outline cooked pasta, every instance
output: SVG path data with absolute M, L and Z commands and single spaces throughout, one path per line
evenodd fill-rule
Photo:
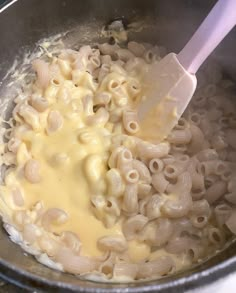
M 199 86 L 192 101 L 167 138 L 157 144 L 152 140 L 141 138 L 136 106 L 145 96 L 146 85 L 144 75 L 153 62 L 158 62 L 165 52 L 165 48 L 129 41 L 127 48 L 106 43 L 93 46 L 83 46 L 78 50 L 64 49 L 47 58 L 43 56 L 32 61 L 32 67 L 35 73 L 34 79 L 22 86 L 23 90 L 15 100 L 16 104 L 4 135 L 5 139 L 1 147 L 1 162 L 5 169 L 4 182 L 0 187 L 0 211 L 11 238 L 19 234 L 18 243 L 28 252 L 34 255 L 40 262 L 69 273 L 86 276 L 100 275 L 104 280 L 123 282 L 151 278 L 158 278 L 175 272 L 207 258 L 223 247 L 236 231 L 236 186 L 235 182 L 236 160 L 236 118 L 232 95 L 226 92 L 233 82 L 223 79 L 219 66 L 212 63 L 204 68 L 199 78 Z

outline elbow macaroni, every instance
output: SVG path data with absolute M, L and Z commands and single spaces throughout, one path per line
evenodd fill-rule
M 236 125 L 235 107 L 229 98 L 221 97 L 226 81 L 221 81 L 221 73 L 218 67 L 206 68 L 203 75 L 211 81 L 209 85 L 203 84 L 185 113 L 165 141 L 157 144 L 142 140 L 139 136 L 137 109 L 138 102 L 145 96 L 144 74 L 151 63 L 158 62 L 163 48 L 129 41 L 127 50 L 116 45 L 102 44 L 96 49 L 86 45 L 78 50 L 64 50 L 49 62 L 37 58 L 32 64 L 36 74 L 36 81 L 30 85 L 30 91 L 17 99 L 13 115 L 14 122 L 4 135 L 9 139 L 4 148 L 2 160 L 6 166 L 10 166 L 6 172 L 4 185 L 0 187 L 1 193 L 0 210 L 4 220 L 17 229 L 30 251 L 37 251 L 48 258 L 58 264 L 65 271 L 75 274 L 95 273 L 115 281 L 129 281 L 146 278 L 157 278 L 188 266 L 206 257 L 223 247 L 230 232 L 236 235 L 236 193 L 234 181 L 236 144 L 234 132 Z M 225 225 L 229 231 L 225 233 Z

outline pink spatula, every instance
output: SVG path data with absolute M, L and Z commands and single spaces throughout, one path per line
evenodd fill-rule
M 236 0 L 219 0 L 190 40 L 178 55 L 170 53 L 159 62 L 152 65 L 145 78 L 147 86 L 147 91 L 146 96 L 141 102 L 138 109 L 138 116 L 140 124 L 140 131 L 138 135 L 150 141 L 159 142 L 166 138 L 186 108 L 192 97 L 195 91 L 197 83 L 195 74 L 205 60 L 236 24 Z

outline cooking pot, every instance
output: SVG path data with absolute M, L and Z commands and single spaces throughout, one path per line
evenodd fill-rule
M 155 43 L 166 46 L 171 51 L 178 52 L 183 46 L 214 4 L 215 1 L 205 0 L 109 0 L 13 0 L 0 7 L 0 95 L 2 102 L 6 102 L 8 107 L 4 108 L 5 114 L 11 110 L 11 94 L 7 95 L 9 78 L 6 73 L 15 60 L 21 60 L 24 53 L 35 48 L 35 43 L 40 39 L 62 32 L 67 32 L 63 37 L 68 45 L 78 47 L 83 44 L 95 43 L 99 40 L 104 41 L 100 36 L 102 27 L 114 19 L 121 18 L 125 24 L 135 21 L 144 21 L 142 32 L 130 33 L 128 38 L 140 41 Z M 63 292 L 162 292 L 175 293 L 207 284 L 224 277 L 231 272 L 236 271 L 235 240 L 231 243 L 221 252 L 204 263 L 196 265 L 192 269 L 153 281 L 134 282 L 126 284 L 102 283 L 83 280 L 70 274 L 62 273 L 52 270 L 38 263 L 34 258 L 23 253 L 20 247 L 11 242 L 3 228 L 0 228 L 0 276 L 4 279 L 26 289 Z M 234 50 L 236 46 L 236 31 L 232 31 L 216 51 L 214 56 L 222 65 L 226 74 L 234 78 L 236 69 L 236 61 Z

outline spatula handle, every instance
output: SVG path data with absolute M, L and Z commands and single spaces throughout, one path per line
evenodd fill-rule
M 215 5 L 201 25 L 195 33 L 190 40 L 182 50 L 177 56 L 178 59 L 182 66 L 190 73 L 195 74 L 199 68 L 205 60 L 212 52 L 222 40 L 236 24 L 236 0 L 219 0 Z

